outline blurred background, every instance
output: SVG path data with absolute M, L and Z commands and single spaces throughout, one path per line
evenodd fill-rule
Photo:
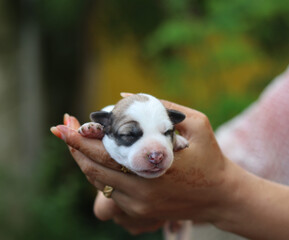
M 89 121 L 89 113 L 120 100 L 120 91 L 149 93 L 199 110 L 207 114 L 214 128 L 236 115 L 256 99 L 264 87 L 277 75 L 286 69 L 289 62 L 289 5 L 287 0 L 235 0 L 231 1 L 219 0 L 102 0 L 0 0 L 0 143 L 1 154 L 0 169 L 0 239 L 6 240 L 15 239 L 96 239 L 100 240 L 113 239 L 161 239 L 161 232 L 133 237 L 111 222 L 100 222 L 93 216 L 92 207 L 96 191 L 86 180 L 69 154 L 65 145 L 50 133 L 49 128 L 62 122 L 63 114 L 67 112 L 79 118 L 81 122 Z

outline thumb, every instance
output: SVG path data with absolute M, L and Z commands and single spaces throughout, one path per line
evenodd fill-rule
M 171 109 L 179 111 L 186 115 L 186 118 L 181 122 L 176 125 L 175 126 L 177 131 L 183 136 L 188 139 L 197 131 L 200 124 L 207 124 L 208 120 L 206 116 L 202 113 L 198 111 L 185 106 L 180 105 L 169 101 L 164 100 L 160 100 L 167 109 Z
M 94 213 L 97 218 L 103 221 L 106 221 L 112 219 L 114 216 L 122 211 L 115 203 L 113 199 L 109 199 L 104 196 L 102 192 L 99 192 L 95 200 L 94 205 Z

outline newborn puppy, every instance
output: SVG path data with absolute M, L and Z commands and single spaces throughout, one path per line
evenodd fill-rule
M 96 137 L 95 134 L 99 133 L 99 129 L 103 130 L 104 136 L 102 140 L 105 148 L 112 158 L 120 164 L 140 176 L 147 178 L 155 178 L 160 176 L 165 173 L 172 163 L 174 158 L 173 151 L 177 151 L 187 147 L 189 142 L 181 136 L 175 134 L 174 125 L 186 119 L 183 113 L 174 110 L 166 109 L 160 101 L 151 95 L 143 94 L 136 94 L 122 99 L 114 106 L 109 106 L 98 112 L 91 113 L 90 117 L 93 123 L 86 123 L 79 128 L 79 133 L 86 137 Z

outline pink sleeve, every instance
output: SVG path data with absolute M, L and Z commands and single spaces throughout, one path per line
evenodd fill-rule
M 221 148 L 226 156 L 230 159 L 249 171 L 264 178 L 289 185 L 289 67 L 283 74 L 275 78 L 269 86 L 264 91 L 258 100 L 254 103 L 246 110 L 238 116 L 221 126 L 216 132 L 216 136 Z

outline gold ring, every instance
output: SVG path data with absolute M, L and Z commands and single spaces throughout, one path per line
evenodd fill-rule
M 112 193 L 114 189 L 113 187 L 106 185 L 103 190 L 103 193 L 106 198 L 111 198 Z
M 121 166 L 121 171 L 124 173 L 130 173 L 130 170 L 124 166 Z

